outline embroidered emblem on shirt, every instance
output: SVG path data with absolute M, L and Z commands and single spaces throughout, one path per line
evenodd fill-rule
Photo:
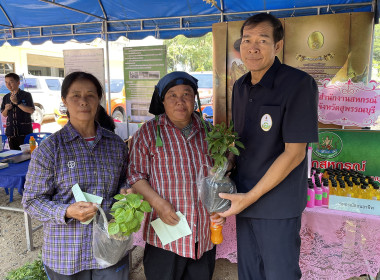
M 262 130 L 267 132 L 268 131 L 271 129 L 272 125 L 272 119 L 270 115 L 268 114 L 266 114 L 262 116 L 261 121 L 261 126 Z
M 74 168 L 76 164 L 75 165 L 75 161 L 69 161 L 67 164 L 68 168 L 72 169 L 73 168 Z

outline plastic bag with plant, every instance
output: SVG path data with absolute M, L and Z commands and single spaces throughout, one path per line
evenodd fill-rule
M 105 213 L 100 207 L 98 212 L 94 220 L 93 233 L 93 253 L 95 258 L 100 265 L 105 268 L 114 265 L 124 257 L 133 246 L 133 242 L 132 233 L 139 231 L 142 222 L 144 218 L 144 212 L 151 212 L 151 207 L 147 201 L 143 200 L 143 196 L 139 194 L 131 194 L 125 195 L 119 194 L 114 197 L 118 201 L 114 203 L 109 213 Z

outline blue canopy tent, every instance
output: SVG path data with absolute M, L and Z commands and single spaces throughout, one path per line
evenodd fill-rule
M 163 39 L 168 39 L 180 34 L 190 37 L 199 37 L 211 31 L 213 23 L 244 20 L 251 15 L 262 12 L 269 12 L 280 18 L 294 16 L 320 15 L 334 13 L 363 12 L 375 12 L 375 20 L 378 21 L 380 4 L 377 0 L 368 1 L 362 0 L 295 0 L 289 1 L 275 0 L 137 0 L 18 0 L 0 0 L 0 46 L 7 42 L 14 46 L 19 45 L 26 40 L 37 45 L 49 40 L 55 43 L 63 43 L 72 39 L 82 42 L 89 42 L 100 37 L 106 41 L 106 56 L 109 57 L 108 42 L 124 36 L 130 39 L 142 39 L 150 35 Z M 107 60 L 108 80 L 110 80 L 109 64 Z M 110 98 L 110 91 L 108 87 L 108 98 Z
M 0 46 L 8 41 L 11 45 L 19 45 L 24 41 L 29 41 L 34 44 L 40 44 L 48 40 L 58 43 L 62 43 L 72 39 L 82 42 L 88 42 L 101 36 L 106 40 L 115 40 L 121 36 L 125 36 L 130 39 L 141 39 L 153 34 L 156 38 L 167 39 L 172 38 L 179 34 L 189 37 L 198 37 L 210 32 L 213 23 L 243 20 L 253 14 L 261 12 L 269 12 L 278 17 L 301 16 L 335 13 L 360 12 L 374 11 L 378 20 L 377 10 L 380 4 L 376 1 L 352 0 L 295 0 L 291 1 L 273 0 L 186 0 L 179 1 L 163 0 L 49 0 L 0 0 Z

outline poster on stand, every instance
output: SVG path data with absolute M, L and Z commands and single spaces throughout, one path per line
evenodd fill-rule
M 83 71 L 89 73 L 93 75 L 98 79 L 106 92 L 105 83 L 105 74 L 104 53 L 104 49 L 74 49 L 72 50 L 63 50 L 64 62 L 64 66 L 65 76 L 73 72 L 79 71 Z M 106 108 L 106 100 L 104 97 L 101 102 L 102 106 Z
M 128 120 L 131 122 L 142 123 L 154 117 L 148 112 L 149 106 L 155 85 L 158 83 L 159 79 L 165 75 L 167 71 L 166 60 L 166 45 L 160 45 L 158 46 L 124 47 L 123 51 L 124 55 L 124 79 L 125 83 L 126 105 Z

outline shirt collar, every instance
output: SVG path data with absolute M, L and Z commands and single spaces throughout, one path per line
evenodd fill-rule
M 68 123 L 62 128 L 63 136 L 65 142 L 69 142 L 72 141 L 78 137 L 82 138 L 82 137 L 75 129 L 72 125 L 70 121 L 68 121 Z M 97 143 L 100 138 L 103 137 L 111 137 L 112 133 L 102 128 L 101 127 L 97 121 L 95 121 L 96 130 L 96 134 L 94 143 Z
M 259 84 L 264 87 L 268 88 L 272 88 L 275 78 L 276 73 L 279 68 L 281 64 L 281 63 L 276 55 L 274 62 L 270 68 L 267 71 L 262 78 L 257 84 Z M 252 85 L 251 80 L 251 74 L 249 71 L 246 76 L 244 78 L 241 85 L 244 84 L 246 84 L 250 86 Z
M 170 125 L 168 126 L 176 127 L 169 119 L 166 113 L 160 115 L 158 121 L 158 125 L 163 126 L 165 126 Z M 199 116 L 193 112 L 192 115 L 193 129 L 200 130 L 201 125 L 201 121 Z

